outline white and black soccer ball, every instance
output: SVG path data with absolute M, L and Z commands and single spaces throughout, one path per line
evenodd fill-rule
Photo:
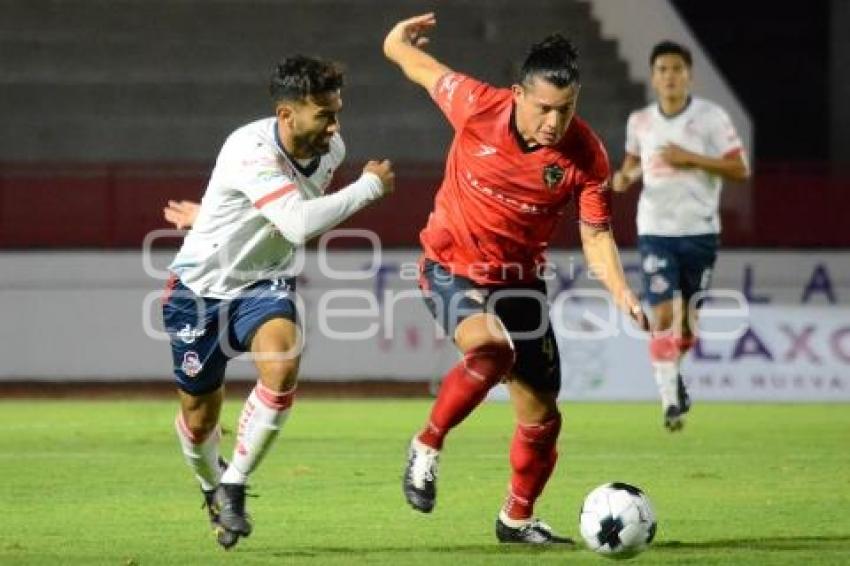
M 613 558 L 631 558 L 646 549 L 655 536 L 657 523 L 650 501 L 642 490 L 632 485 L 620 482 L 612 482 L 600 486 L 592 490 L 586 497 L 580 513 L 580 531 L 588 547 L 598 553 Z

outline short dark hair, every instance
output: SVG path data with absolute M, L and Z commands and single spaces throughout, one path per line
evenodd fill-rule
M 650 65 L 650 68 L 654 66 L 655 60 L 659 57 L 665 55 L 679 55 L 683 60 L 688 68 L 692 67 L 692 56 L 690 50 L 686 47 L 678 43 L 669 40 L 667 41 L 663 41 L 655 45 L 651 52 L 649 61 Z
M 535 75 L 560 88 L 579 82 L 580 76 L 577 58 L 578 53 L 572 42 L 559 34 L 553 34 L 532 45 L 520 71 L 520 83 L 527 84 Z
M 274 67 L 270 82 L 269 91 L 274 104 L 283 101 L 302 101 L 312 96 L 333 92 L 342 88 L 344 80 L 342 68 L 338 63 L 299 55 L 284 58 Z

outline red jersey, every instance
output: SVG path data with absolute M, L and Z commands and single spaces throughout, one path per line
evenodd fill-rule
M 420 237 L 426 257 L 447 267 L 451 272 L 485 285 L 527 282 L 535 278 L 554 228 L 570 200 L 576 199 L 579 220 L 594 225 L 608 225 L 610 220 L 609 163 L 604 147 L 586 123 L 574 116 L 563 138 L 554 146 L 528 148 L 515 128 L 511 89 L 496 88 L 459 73 L 449 72 L 438 80 L 431 94 L 456 131 L 447 159 L 443 182 L 435 198 L 435 207 Z

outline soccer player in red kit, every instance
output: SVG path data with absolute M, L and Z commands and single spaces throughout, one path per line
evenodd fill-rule
M 424 249 L 420 282 L 428 308 L 454 340 L 464 358 L 446 374 L 426 425 L 412 439 L 402 486 L 407 500 L 414 509 L 428 513 L 435 506 L 438 458 L 447 434 L 476 408 L 495 384 L 505 380 L 515 409 L 517 426 L 510 450 L 511 478 L 509 493 L 496 521 L 496 536 L 500 542 L 533 543 L 573 543 L 570 539 L 553 534 L 550 527 L 534 517 L 533 507 L 553 471 L 557 457 L 556 444 L 562 422 L 556 399 L 560 386 L 559 354 L 548 316 L 545 281 L 541 277 L 545 249 L 557 223 L 571 199 L 577 203 L 583 249 L 589 266 L 611 293 L 617 305 L 645 329 L 647 322 L 638 301 L 627 284 L 610 227 L 609 167 L 606 152 L 593 131 L 574 114 L 580 87 L 576 53 L 570 42 L 556 34 L 533 46 L 523 65 L 518 83 L 509 88 L 496 88 L 447 67 L 421 49 L 428 41 L 424 34 L 437 23 L 432 13 L 398 22 L 384 39 L 384 54 L 412 80 L 427 90 L 456 131 L 433 212 L 420 238 Z

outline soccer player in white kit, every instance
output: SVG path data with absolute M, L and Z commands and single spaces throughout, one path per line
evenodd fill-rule
M 256 121 L 235 130 L 224 143 L 199 208 L 187 203 L 188 211 L 179 223 L 193 226 L 170 267 L 172 274 L 163 299 L 163 319 L 171 340 L 174 373 L 179 387 L 180 406 L 175 425 L 182 452 L 201 485 L 212 526 L 222 547 L 229 548 L 251 533 L 252 526 L 245 509 L 245 482 L 271 445 L 288 416 L 296 388 L 301 341 L 295 297 L 294 248 L 338 224 L 394 189 L 394 175 L 389 161 L 368 161 L 360 179 L 332 194 L 323 195 L 345 154 L 338 117 L 341 107 L 342 72 L 334 63 L 295 55 L 280 62 L 271 77 L 270 92 L 276 116 Z M 219 456 L 219 415 L 223 400 L 223 380 L 227 360 L 243 352 L 251 352 L 259 377 L 239 417 L 235 447 L 229 464 Z
M 645 293 L 653 311 L 654 332 L 649 345 L 654 376 L 660 392 L 665 427 L 671 431 L 680 430 L 691 403 L 679 370 L 681 360 L 694 343 L 700 292 L 707 290 L 715 260 L 720 228 L 719 207 L 722 179 L 745 180 L 750 176 L 744 148 L 726 112 L 713 102 L 690 95 L 692 60 L 690 51 L 682 45 L 667 41 L 654 46 L 650 57 L 651 81 L 658 100 L 631 114 L 627 122 L 626 153 L 622 166 L 613 176 L 612 189 L 622 193 L 642 176 L 643 185 L 638 204 L 637 225 Z

